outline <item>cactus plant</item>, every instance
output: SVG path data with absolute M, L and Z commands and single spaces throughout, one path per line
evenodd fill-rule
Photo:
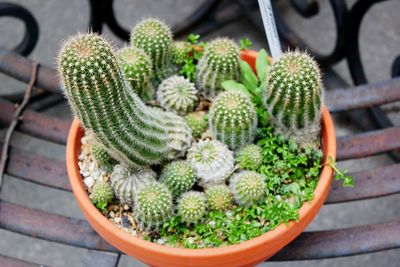
M 202 134 L 206 129 L 208 125 L 208 120 L 205 112 L 203 111 L 196 111 L 198 112 L 193 112 L 188 114 L 185 118 L 187 123 L 189 127 L 192 131 L 192 136 L 195 138 L 200 138 Z
M 222 185 L 215 185 L 208 188 L 205 192 L 206 198 L 207 198 L 207 202 L 211 210 L 222 211 L 226 211 L 231 205 L 233 200 L 232 195 L 229 189 L 225 184 L 220 184 Z
M 116 196 L 122 204 L 127 204 L 132 207 L 133 207 L 135 199 L 135 195 L 137 194 L 141 187 L 149 183 L 154 182 L 157 176 L 155 172 L 149 168 L 145 167 L 139 170 L 134 170 L 130 169 L 118 164 L 115 166 L 113 171 L 110 176 L 111 184 Z
M 130 41 L 133 46 L 143 49 L 152 59 L 152 65 L 154 72 L 155 78 L 158 83 L 172 73 L 172 45 L 173 42 L 172 37 L 172 33 L 169 27 L 163 22 L 157 19 L 151 18 L 142 20 L 132 29 Z
M 218 38 L 206 44 L 203 56 L 201 57 L 197 66 L 196 80 L 198 89 L 207 97 L 213 99 L 219 92 L 223 90 L 221 83 L 226 80 L 233 80 L 238 81 L 240 77 L 239 62 L 239 47 L 232 40 L 225 38 Z
M 207 210 L 206 199 L 203 192 L 191 191 L 183 194 L 181 198 L 179 199 L 177 207 L 177 212 L 180 217 L 182 221 L 188 224 L 200 222 L 206 214 Z
M 155 92 L 155 90 L 150 80 L 152 78 L 153 74 L 151 58 L 141 49 L 134 47 L 124 47 L 117 52 L 117 54 L 121 68 L 125 76 L 131 87 L 140 98 L 145 101 L 153 99 Z
M 156 229 L 169 219 L 172 214 L 173 210 L 172 194 L 171 193 L 166 186 L 158 182 L 153 182 L 141 187 L 138 193 L 135 202 L 134 210 L 136 217 L 137 222 L 144 228 Z
M 187 79 L 181 76 L 174 75 L 162 81 L 158 88 L 157 93 L 157 99 L 162 107 L 169 111 L 182 115 L 184 115 L 193 110 L 197 103 L 198 102 L 197 91 L 193 83 L 192 83 Z
M 262 148 L 254 144 L 250 144 L 240 149 L 235 155 L 235 160 L 239 167 L 246 170 L 251 170 L 255 171 L 258 170 L 263 161 L 262 152 Z
M 292 138 L 302 145 L 312 145 L 318 142 L 320 130 L 321 116 L 321 108 L 323 100 L 323 89 L 320 72 L 316 62 L 307 54 L 297 51 L 284 53 L 272 66 L 267 79 L 266 87 L 264 93 L 264 100 L 265 106 L 271 114 L 271 122 L 274 127 L 276 132 L 283 134 L 287 139 Z
M 247 207 L 257 204 L 264 200 L 266 190 L 265 185 L 264 177 L 260 174 L 256 172 L 252 171 L 242 171 L 235 174 L 230 178 L 230 183 L 229 185 L 232 192 L 235 200 L 239 205 Z
M 104 181 L 97 181 L 94 185 L 91 192 L 90 197 L 93 203 L 102 205 L 106 205 L 111 202 L 114 198 L 114 193 L 109 183 Z
M 232 173 L 234 169 L 234 165 L 233 152 L 229 150 L 226 145 L 216 140 L 200 140 L 199 142 L 189 149 L 187 157 L 192 167 L 195 171 L 199 180 L 199 185 L 205 187 L 210 186 L 214 184 L 219 184 L 224 183 L 227 177 Z
M 236 91 L 230 90 L 220 94 L 215 100 L 209 113 L 209 128 L 212 136 L 218 140 L 228 145 L 229 148 L 234 149 L 241 147 L 252 142 L 254 139 L 257 127 L 257 114 L 254 105 L 246 94 Z
M 174 197 L 178 197 L 180 195 L 184 192 L 192 188 L 195 183 L 197 178 L 195 172 L 187 161 L 179 160 L 181 161 L 174 161 L 166 165 L 162 171 L 160 178 L 160 181 L 168 187 L 172 193 Z
M 91 148 L 91 151 L 94 158 L 102 168 L 103 168 L 108 172 L 112 172 L 114 165 L 115 167 L 116 162 L 113 158 L 109 156 L 105 149 L 98 144 L 93 144 Z
M 131 88 L 124 83 L 119 66 L 110 45 L 104 38 L 94 34 L 86 34 L 73 37 L 65 43 L 59 55 L 59 70 L 65 93 L 74 112 L 86 129 L 92 130 L 97 139 L 103 144 L 110 155 L 124 165 L 138 168 L 148 165 L 156 164 L 166 159 L 172 159 L 184 154 L 191 142 L 191 132 L 184 119 L 172 113 L 164 112 L 145 106 Z
M 183 41 L 175 41 L 172 46 L 172 62 L 177 65 L 183 65 L 187 56 L 191 49 L 191 45 L 189 42 Z

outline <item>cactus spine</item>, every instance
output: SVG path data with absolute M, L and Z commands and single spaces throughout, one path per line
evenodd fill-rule
M 229 189 L 225 184 L 220 184 L 222 185 L 215 185 L 208 188 L 205 192 L 207 199 L 208 204 L 211 210 L 222 211 L 224 211 L 228 209 L 231 205 L 233 200 L 232 195 Z
M 184 192 L 192 188 L 196 181 L 197 177 L 194 171 L 188 162 L 184 161 L 173 161 L 164 167 L 160 177 L 160 181 L 168 187 L 172 193 L 174 197 L 178 197 L 180 195 Z
M 321 108 L 323 100 L 323 89 L 320 72 L 316 62 L 308 54 L 296 51 L 294 52 L 288 52 L 282 55 L 279 60 L 272 65 L 267 80 L 265 92 L 265 106 L 271 115 L 271 121 L 277 133 L 282 133 L 287 139 L 292 138 L 302 145 L 314 145 L 319 139 L 321 116 Z
M 261 147 L 258 146 L 253 144 L 251 144 L 242 148 L 237 152 L 235 156 L 235 160 L 239 167 L 243 169 L 257 171 L 261 165 L 263 161 L 262 152 Z
M 181 198 L 179 199 L 177 207 L 177 212 L 181 217 L 182 221 L 188 224 L 200 222 L 206 214 L 207 208 L 206 203 L 206 199 L 203 192 L 190 191 L 183 194 Z
M 239 47 L 232 40 L 225 38 L 218 38 L 209 42 L 205 47 L 204 53 L 197 66 L 196 78 L 197 86 L 206 97 L 213 99 L 219 92 L 223 90 L 221 83 L 226 80 L 233 80 L 238 81 L 240 77 L 239 60 Z
M 257 115 L 253 104 L 248 96 L 240 92 L 232 91 L 227 91 L 220 94 L 215 100 L 209 113 L 209 128 L 212 136 L 218 140 L 228 145 L 229 148 L 234 149 L 241 147 L 253 141 L 254 139 L 257 127 Z
M 100 181 L 96 182 L 92 189 L 91 196 L 90 194 L 90 199 L 96 204 L 107 204 L 111 202 L 114 198 L 114 194 L 112 189 L 109 183 L 104 181 Z
M 200 138 L 202 134 L 206 129 L 208 125 L 206 113 L 203 111 L 196 111 L 198 112 L 193 112 L 188 114 L 185 118 L 187 123 L 189 127 L 192 131 L 192 136 L 195 138 Z
M 242 171 L 235 174 L 230 178 L 230 188 L 235 200 L 239 205 L 247 207 L 257 204 L 264 200 L 265 194 L 265 184 L 264 177 L 260 174 L 256 172 L 252 171 Z
M 76 115 L 86 129 L 91 129 L 97 138 L 105 147 L 110 155 L 125 165 L 138 168 L 148 165 L 156 164 L 163 160 L 178 157 L 186 151 L 191 141 L 190 130 L 183 118 L 171 113 L 163 112 L 146 106 L 133 91 L 124 83 L 119 66 L 109 43 L 99 36 L 94 34 L 86 34 L 73 37 L 64 44 L 59 56 L 59 70 L 64 86 L 65 93 Z

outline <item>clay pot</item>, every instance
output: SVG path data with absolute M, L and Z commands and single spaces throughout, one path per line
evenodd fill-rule
M 324 202 L 328 194 L 333 177 L 333 170 L 328 166 L 324 166 L 321 172 L 317 186 L 315 190 L 313 200 L 304 204 L 299 211 L 299 222 L 292 221 L 287 224 L 282 224 L 274 230 L 252 239 L 239 244 L 218 248 L 196 249 L 172 248 L 136 238 L 116 227 L 101 214 L 91 202 L 85 189 L 79 170 L 78 161 L 81 145 L 81 138 L 84 132 L 79 122 L 76 118 L 72 124 L 68 138 L 66 154 L 67 170 L 74 195 L 81 209 L 89 223 L 99 235 L 112 245 L 127 254 L 152 266 L 216 266 L 220 267 L 227 266 L 253 266 L 269 258 L 298 236 L 310 223 L 317 214 Z M 334 160 L 336 156 L 336 139 L 334 126 L 328 110 L 324 106 L 322 114 L 322 143 L 325 163 L 330 155 Z M 244 51 L 241 58 L 245 60 L 254 68 L 257 53 L 253 51 Z

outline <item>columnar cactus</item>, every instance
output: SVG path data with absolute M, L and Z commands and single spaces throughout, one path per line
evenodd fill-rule
M 233 152 L 229 150 L 226 145 L 216 140 L 200 140 L 199 142 L 189 149 L 187 157 L 193 169 L 195 170 L 201 186 L 206 187 L 216 184 L 220 184 L 225 182 L 226 178 L 232 173 L 234 169 L 234 165 Z
M 154 171 L 149 168 L 145 167 L 139 170 L 134 170 L 130 169 L 118 164 L 115 166 L 113 171 L 110 176 L 111 184 L 116 196 L 122 204 L 127 204 L 133 208 L 135 197 L 139 191 L 141 187 L 147 184 L 154 182 L 156 179 L 157 175 Z
M 108 153 L 114 158 L 125 165 L 138 168 L 148 165 L 156 164 L 166 159 L 172 159 L 184 154 L 191 142 L 191 132 L 183 118 L 171 113 L 163 112 L 146 106 L 133 91 L 130 87 L 125 84 L 116 58 L 113 53 L 111 46 L 106 40 L 95 34 L 86 34 L 73 37 L 66 42 L 59 55 L 59 70 L 65 93 L 75 114 L 79 118 L 85 129 L 92 130 L 97 139 L 104 145 Z
M 271 67 L 267 80 L 265 91 L 265 106 L 268 110 L 271 116 L 271 121 L 277 133 L 282 133 L 287 139 L 292 138 L 301 144 L 315 144 L 318 140 L 320 131 L 321 115 L 321 108 L 323 100 L 323 87 L 320 72 L 316 62 L 308 54 L 296 51 L 283 54 Z
M 166 186 L 158 182 L 153 182 L 141 187 L 136 197 L 135 203 L 134 210 L 136 217 L 137 222 L 144 228 L 151 228 L 156 229 L 160 226 L 171 217 L 173 210 L 173 201 L 171 193 Z
M 218 38 L 206 44 L 203 56 L 201 57 L 197 66 L 196 78 L 197 86 L 202 93 L 207 97 L 213 99 L 219 92 L 223 90 L 221 83 L 226 80 L 234 80 L 238 81 L 240 77 L 239 60 L 239 48 L 234 41 L 226 38 Z
M 185 60 L 186 59 L 191 48 L 191 44 L 185 41 L 175 41 L 172 46 L 172 62 L 177 65 L 181 65 L 184 64 Z
M 187 191 L 192 188 L 195 183 L 197 178 L 195 173 L 193 169 L 187 161 L 179 160 L 181 161 L 174 161 L 166 165 L 162 171 L 160 178 L 160 181 L 168 187 L 172 193 L 174 197 L 180 196 L 183 192 Z
M 204 111 L 196 111 L 198 112 L 193 112 L 188 114 L 185 118 L 187 123 L 189 127 L 192 131 L 192 136 L 195 138 L 200 138 L 202 134 L 206 129 L 208 125 L 208 122 L 206 114 Z
M 252 142 L 254 139 L 257 127 L 257 115 L 252 101 L 243 93 L 236 91 L 227 91 L 220 94 L 215 100 L 209 113 L 209 128 L 212 136 L 218 140 L 228 145 L 229 148 L 234 149 L 241 147 Z
M 260 147 L 254 144 L 250 144 L 242 148 L 236 153 L 235 158 L 236 163 L 238 164 L 240 168 L 248 170 L 252 170 L 254 171 L 258 170 L 263 161 L 262 151 Z
M 188 224 L 200 222 L 206 214 L 207 210 L 206 199 L 203 192 L 191 191 L 183 194 L 181 198 L 179 199 L 177 207 L 177 212 L 180 216 L 182 221 Z
M 197 90 L 192 82 L 182 76 L 174 75 L 162 81 L 158 88 L 157 93 L 157 99 L 162 107 L 169 111 L 182 115 L 186 114 L 194 109 L 198 101 Z
M 113 168 L 116 163 L 114 159 L 109 156 L 109 155 L 104 148 L 97 144 L 93 144 L 91 150 L 92 154 L 94 158 L 98 163 L 98 164 L 108 172 L 112 172 Z
M 134 47 L 124 47 L 117 52 L 117 54 L 121 68 L 125 76 L 131 87 L 140 98 L 146 101 L 153 99 L 155 91 L 154 87 L 150 81 L 153 75 L 152 64 L 151 58 L 141 49 Z
M 207 198 L 207 202 L 211 210 L 222 211 L 224 211 L 228 209 L 231 205 L 233 200 L 232 195 L 228 187 L 224 184 L 219 184 L 221 185 L 215 185 L 208 188 L 205 192 L 206 198 Z
M 109 183 L 104 181 L 97 181 L 93 187 L 90 195 L 90 199 L 96 204 L 107 204 L 111 202 L 114 198 L 114 194 L 112 189 Z
M 257 204 L 264 200 L 266 188 L 265 190 L 265 184 L 264 177 L 260 174 L 256 172 L 252 171 L 242 171 L 233 175 L 230 179 L 230 188 L 235 200 L 239 205 L 247 207 Z

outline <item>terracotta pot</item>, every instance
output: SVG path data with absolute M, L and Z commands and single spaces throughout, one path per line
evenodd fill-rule
M 325 201 L 331 185 L 333 172 L 330 167 L 324 166 L 321 172 L 317 186 L 314 193 L 314 199 L 300 207 L 299 222 L 291 222 L 287 224 L 282 224 L 275 229 L 255 238 L 240 244 L 218 248 L 196 249 L 172 248 L 136 238 L 117 228 L 100 213 L 91 202 L 85 189 L 79 170 L 78 161 L 81 145 L 81 138 L 84 132 L 76 118 L 72 124 L 68 138 L 66 156 L 67 167 L 69 178 L 76 200 L 89 223 L 95 230 L 101 236 L 112 245 L 128 255 L 133 257 L 153 266 L 229 266 L 252 266 L 269 258 L 294 239 L 307 227 L 318 212 Z M 325 163 L 330 155 L 334 160 L 336 156 L 336 139 L 334 126 L 328 110 L 324 106 L 322 116 L 322 141 Z M 257 53 L 253 51 L 242 52 L 242 58 L 248 62 L 254 68 L 255 60 Z

